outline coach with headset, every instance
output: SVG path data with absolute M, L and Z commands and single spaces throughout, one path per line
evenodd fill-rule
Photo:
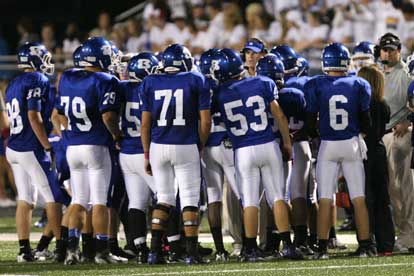
M 410 112 L 407 106 L 408 99 L 407 94 L 407 89 L 410 82 L 411 81 L 404 69 L 404 64 L 401 58 L 401 43 L 399 37 L 392 33 L 385 33 L 379 40 L 379 45 L 377 45 L 377 56 L 382 64 L 385 77 L 385 86 L 384 97 L 390 108 L 391 114 L 389 123 L 386 126 L 386 133 L 383 138 L 387 153 L 389 176 L 389 191 L 395 224 L 399 231 L 399 234 L 393 250 L 398 251 L 414 250 L 414 185 L 412 172 L 410 168 L 411 158 L 411 146 L 410 135 L 412 130 L 410 121 L 407 118 Z

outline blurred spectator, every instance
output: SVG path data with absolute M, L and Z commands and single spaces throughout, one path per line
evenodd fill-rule
M 247 33 L 245 27 L 242 23 L 243 23 L 242 16 L 240 8 L 237 4 L 233 3 L 229 3 L 224 6 L 223 13 L 223 17 L 224 29 L 219 32 L 218 41 L 217 46 L 221 48 L 226 47 L 236 49 L 241 49 L 246 41 Z
M 375 16 L 374 12 L 370 8 L 371 0 L 361 0 L 357 1 L 352 1 L 350 8 L 349 14 L 351 19 L 353 23 L 353 27 L 352 29 L 354 38 L 352 39 L 357 43 L 363 41 L 369 41 L 374 42 L 376 39 L 374 31 L 373 32 L 375 21 Z
M 299 52 L 311 48 L 322 48 L 325 44 L 328 37 L 329 31 L 329 26 L 325 24 L 322 24 L 321 19 L 321 13 L 314 7 L 311 11 L 307 12 L 307 23 L 301 29 L 301 39 L 294 44 L 295 49 Z
M 191 39 L 192 39 L 192 35 L 186 23 L 185 14 L 181 14 L 180 12 L 174 10 L 172 17 L 174 23 L 177 28 L 178 32 L 177 33 L 174 37 L 175 42 L 181 44 L 188 46 Z
M 171 10 L 166 0 L 150 0 L 148 4 L 145 6 L 143 14 L 144 21 L 146 22 L 151 19 L 152 16 L 160 10 L 164 15 L 167 21 L 170 18 Z
M 402 43 L 408 52 L 408 55 L 412 53 L 414 49 L 414 4 L 412 3 L 406 3 L 401 6 L 401 8 L 405 21 L 403 28 L 403 32 L 401 37 Z
M 396 9 L 393 4 L 390 0 L 380 0 L 378 1 L 372 2 L 370 6 L 374 12 L 375 16 L 375 37 L 379 37 L 388 32 L 396 33 L 399 37 L 402 35 L 404 22 L 404 18 L 401 11 Z
M 63 45 L 62 49 L 65 59 L 65 67 L 70 67 L 73 65 L 72 61 L 72 57 L 73 53 L 77 47 L 81 44 L 81 40 L 77 24 L 73 22 L 72 22 L 67 25 L 66 30 L 65 37 L 63 40 Z
M 246 16 L 248 32 L 248 38 L 254 37 L 258 38 L 263 41 L 267 44 L 271 45 L 278 44 L 281 38 L 282 34 L 282 28 L 280 23 L 272 20 L 274 19 L 265 11 L 264 6 L 260 3 L 252 3 L 247 6 L 246 11 Z
M 163 51 L 167 45 L 174 43 L 175 39 L 179 32 L 179 31 L 175 24 L 166 22 L 166 15 L 160 10 L 155 10 L 152 16 L 150 17 L 148 26 L 150 27 L 149 32 L 149 37 L 152 51 L 155 52 Z
M 219 1 L 210 1 L 207 5 L 207 13 L 210 20 L 210 23 L 207 31 L 208 35 L 208 39 L 206 39 L 205 49 L 208 49 L 214 47 L 218 47 L 218 39 L 221 34 L 221 32 L 224 28 L 224 22 L 221 2 Z
M 284 39 L 286 44 L 292 45 L 292 46 L 296 44 L 301 38 L 301 31 L 303 27 L 305 24 L 302 18 L 302 14 L 297 10 L 290 10 L 290 11 L 286 13 L 285 19 L 285 23 L 287 31 L 286 35 Z
M 127 38 L 128 33 L 127 31 L 127 27 L 125 24 L 121 23 L 118 23 L 113 26 L 111 34 L 109 39 L 116 45 L 119 50 L 124 51 L 125 51 L 125 45 Z
M 145 34 L 142 33 L 141 28 L 140 22 L 134 19 L 132 19 L 127 22 L 127 24 L 128 38 L 126 44 L 126 51 L 129 52 L 133 53 L 137 53 L 143 50 L 144 50 L 145 46 L 146 40 Z
M 267 11 L 278 19 L 278 16 L 282 11 L 295 8 L 299 5 L 299 0 L 264 0 L 262 1 Z
M 339 42 L 344 44 L 348 44 L 352 42 L 352 22 L 346 18 L 346 12 L 347 6 L 345 5 L 339 4 L 341 5 L 335 5 L 334 10 L 335 10 L 335 14 L 333 19 L 331 28 L 329 36 L 329 41 L 332 42 Z
M 98 27 L 90 31 L 89 36 L 100 36 L 109 39 L 112 30 L 111 23 L 111 18 L 109 13 L 105 11 L 101 11 L 98 17 Z
M 31 19 L 26 17 L 23 17 L 17 24 L 17 32 L 19 33 L 20 37 L 18 44 L 19 47 L 27 42 L 32 42 L 39 41 L 39 36 L 35 33 L 34 32 L 33 27 L 33 23 Z
M 48 23 L 43 24 L 42 28 L 41 29 L 41 41 L 48 51 L 54 55 L 58 55 L 62 53 L 62 49 L 61 45 L 59 45 L 55 37 L 55 32 L 53 24 L 48 22 Z
M 192 18 L 194 25 L 197 30 L 201 29 L 205 29 L 209 26 L 209 21 L 205 11 L 204 5 L 204 1 L 202 0 L 192 0 L 191 3 L 191 12 Z

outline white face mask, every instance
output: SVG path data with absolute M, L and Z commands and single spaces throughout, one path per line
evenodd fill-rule
M 353 70 L 357 71 L 358 72 L 362 67 L 369 66 L 375 63 L 373 59 L 371 58 L 359 58 L 357 59 L 352 59 L 351 65 Z

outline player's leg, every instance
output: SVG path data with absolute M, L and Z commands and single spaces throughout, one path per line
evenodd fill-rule
M 137 256 L 137 263 L 147 263 L 148 248 L 146 242 L 147 227 L 146 218 L 151 190 L 147 183 L 145 178 L 141 175 L 139 169 L 144 167 L 144 159 L 143 155 L 133 154 L 135 155 L 124 154 L 120 153 L 120 163 L 124 176 L 126 189 L 129 200 L 128 210 L 129 232 L 129 237 L 128 239 L 129 247 L 132 248 Z
M 329 231 L 332 224 L 331 216 L 332 208 L 332 201 L 336 188 L 336 181 L 338 173 L 338 163 L 335 159 L 338 154 L 335 153 L 338 149 L 335 142 L 329 141 L 322 141 L 321 144 L 318 157 L 316 177 L 317 177 L 318 186 L 319 208 L 317 218 L 318 245 L 319 251 L 315 256 L 315 258 L 328 258 L 327 252 L 327 248 L 329 236 Z
M 285 247 L 282 254 L 285 258 L 296 259 L 303 259 L 303 256 L 295 248 L 292 243 L 290 235 L 289 210 L 285 200 L 285 181 L 282 156 L 279 145 L 275 142 L 271 142 L 260 146 L 257 152 L 258 159 L 262 161 L 260 172 L 261 172 L 262 180 L 268 202 L 271 207 L 272 205 L 273 216 L 281 239 L 284 243 Z
M 307 215 L 308 211 L 307 204 L 307 186 L 309 178 L 310 166 L 310 159 L 311 155 L 309 143 L 306 141 L 293 143 L 293 162 L 290 180 L 290 196 L 292 208 L 292 224 L 294 229 L 295 237 L 294 241 L 296 247 L 306 250 L 307 226 Z
M 207 193 L 208 207 L 207 212 L 210 228 L 216 248 L 216 260 L 226 261 L 228 255 L 224 248 L 222 233 L 222 218 L 221 214 L 222 210 L 222 206 L 224 174 L 222 167 L 218 163 L 220 155 L 220 146 L 212 147 L 205 148 L 202 165 L 204 178 L 207 184 Z
M 118 263 L 120 260 L 114 256 L 110 255 L 108 246 L 109 236 L 108 226 L 109 224 L 109 214 L 107 205 L 112 169 L 110 154 L 108 148 L 103 146 L 92 146 L 89 148 L 88 161 L 88 178 L 90 186 L 92 209 L 92 224 L 94 232 L 94 236 L 96 237 L 96 250 L 95 263 Z
M 65 261 L 65 264 L 69 265 L 76 264 L 80 261 L 79 244 L 83 223 L 82 222 L 90 200 L 90 192 L 87 168 L 87 154 L 88 148 L 84 146 L 69 146 L 67 150 L 67 158 L 71 174 L 71 189 L 72 197 L 71 206 L 68 211 L 68 248 Z
M 173 150 L 175 153 L 172 159 L 174 164 L 174 170 L 177 181 L 180 194 L 180 200 L 182 211 L 182 216 L 186 241 L 186 246 L 187 256 L 186 263 L 191 264 L 204 262 L 200 256 L 198 250 L 198 243 L 199 213 L 199 209 L 198 207 L 200 199 L 201 179 L 201 167 L 198 149 L 196 145 L 175 145 Z
M 375 254 L 372 250 L 369 232 L 369 219 L 365 196 L 365 172 L 358 144 L 358 138 L 350 139 L 350 145 L 348 146 L 346 158 L 342 163 L 342 165 L 344 176 L 348 184 L 348 188 L 351 200 L 353 204 L 355 212 L 355 221 L 357 229 L 358 239 L 361 251 L 359 256 L 371 256 Z
M 92 206 L 88 205 L 86 212 L 83 212 L 82 223 L 81 235 L 82 243 L 82 250 L 81 261 L 82 263 L 89 262 L 93 262 L 96 253 L 95 246 L 95 239 L 93 234 L 92 217 Z
M 166 263 L 162 255 L 162 238 L 167 226 L 170 212 L 172 206 L 175 206 L 176 200 L 176 193 L 174 185 L 175 178 L 169 153 L 170 145 L 164 145 L 152 143 L 150 147 L 150 161 L 153 174 L 154 184 L 157 194 L 157 203 L 152 213 L 151 230 L 152 237 L 151 242 L 150 253 L 148 257 L 148 263 L 151 264 Z
M 35 187 L 32 186 L 29 176 L 24 169 L 19 163 L 19 153 L 7 148 L 6 153 L 7 159 L 11 166 L 15 181 L 18 194 L 16 214 L 16 227 L 20 250 L 17 259 L 18 262 L 30 262 L 35 260 L 31 252 L 30 242 L 29 240 L 33 205 L 35 201 Z
M 257 247 L 258 217 L 260 178 L 260 171 L 258 167 L 255 153 L 257 146 L 250 147 L 240 148 L 235 151 L 236 178 L 240 188 L 240 193 L 243 206 L 243 218 L 245 233 L 245 243 L 244 245 L 245 249 L 241 260 L 254 262 L 259 259 Z

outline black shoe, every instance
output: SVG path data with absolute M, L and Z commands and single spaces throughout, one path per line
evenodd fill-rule
M 294 260 L 303 260 L 304 258 L 304 257 L 300 250 L 293 245 L 289 245 L 291 246 L 286 246 L 282 251 L 282 256 L 287 259 Z
M 361 258 L 374 257 L 378 255 L 377 252 L 377 250 L 375 246 L 371 244 L 371 245 L 364 247 L 360 246 L 353 252 L 348 255 L 351 257 L 356 257 Z
M 202 264 L 208 264 L 210 261 L 208 259 L 204 259 L 202 256 L 198 255 L 194 256 L 189 256 L 185 258 L 185 262 L 187 265 Z
M 56 248 L 54 252 L 54 257 L 53 261 L 56 263 L 63 263 L 66 257 L 66 250 L 62 248 L 63 249 L 60 249 Z
M 204 257 L 207 256 L 211 255 L 213 253 L 213 249 L 204 247 L 203 247 L 200 242 L 198 245 L 198 251 L 200 255 Z
M 151 251 L 148 255 L 148 264 L 150 265 L 161 264 L 165 264 L 166 262 L 161 252 L 157 252 Z
M 149 251 L 147 247 L 144 249 L 139 249 L 136 254 L 136 260 L 138 264 L 144 264 L 148 263 L 148 257 Z
M 339 231 L 355 231 L 356 229 L 354 220 L 350 219 L 345 219 L 342 225 L 339 227 Z
M 215 257 L 215 261 L 218 262 L 228 262 L 230 258 L 228 252 L 224 250 L 223 252 L 216 252 Z
M 322 251 L 320 252 L 315 252 L 315 253 L 312 258 L 312 259 L 317 260 L 327 260 L 329 259 L 329 255 L 328 255 L 327 251 Z
M 131 260 L 135 258 L 135 255 L 130 254 L 126 252 L 122 249 L 119 247 L 117 247 L 110 250 L 110 253 L 114 255 L 115 256 L 122 257 L 120 258 L 125 258 L 129 260 Z
M 348 248 L 347 245 L 343 244 L 336 239 L 338 238 L 330 238 L 328 241 L 328 249 L 347 250 L 346 249 Z
M 257 248 L 249 250 L 245 250 L 238 260 L 241 262 L 256 262 L 263 261 L 265 260 L 265 256 L 263 255 L 262 251 Z
M 299 251 L 303 254 L 301 255 L 308 256 L 314 255 L 314 250 L 312 250 L 309 246 L 303 245 L 302 245 L 298 247 Z
M 181 263 L 185 262 L 185 259 L 183 255 L 177 252 L 171 252 L 171 250 L 168 254 L 167 259 L 167 263 L 171 264 L 176 263 Z
M 20 253 L 17 257 L 17 261 L 18 263 L 33 262 L 35 261 L 35 259 L 34 255 L 30 252 L 28 253 Z

